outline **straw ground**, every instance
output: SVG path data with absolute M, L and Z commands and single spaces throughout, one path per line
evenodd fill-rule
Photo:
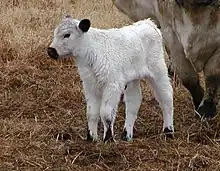
M 176 133 L 174 140 L 168 139 L 161 135 L 162 125 L 162 116 L 161 111 L 146 82 L 142 82 L 143 100 L 137 121 L 135 125 L 134 140 L 132 144 L 120 141 L 119 137 L 124 121 L 124 105 L 121 103 L 115 126 L 117 143 L 104 144 L 101 141 L 97 143 L 89 143 L 85 141 L 86 131 L 85 100 L 83 96 L 81 82 L 75 66 L 74 59 L 55 61 L 49 59 L 46 53 L 46 49 L 51 40 L 52 32 L 55 26 L 63 15 L 68 13 L 77 18 L 90 18 L 94 27 L 104 28 L 119 27 L 132 22 L 117 11 L 110 0 L 70 0 L 66 1 L 56 0 L 42 0 L 38 1 L 32 0 L 6 0 L 0 2 L 0 129 L 0 170 L 4 171 L 17 170 L 27 171 L 40 170 L 61 171 L 106 170 L 129 170 L 166 171 L 179 170 L 183 171 L 194 170 L 201 170 L 215 171 L 220 170 L 220 155 L 219 118 L 217 117 L 211 121 L 202 123 L 194 117 L 192 102 L 188 92 L 179 84 L 174 88 L 175 124 Z

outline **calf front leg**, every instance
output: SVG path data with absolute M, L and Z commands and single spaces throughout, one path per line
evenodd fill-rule
M 126 111 L 126 115 L 124 128 L 123 132 L 121 136 L 121 139 L 127 141 L 131 141 L 133 137 L 133 130 L 134 124 L 137 118 L 137 114 L 139 110 L 141 103 L 142 99 L 142 95 L 141 91 L 140 82 L 139 80 L 137 80 L 130 82 L 127 86 L 127 88 L 125 92 L 125 97 Z
M 104 126 L 104 131 L 103 138 L 104 142 L 109 141 L 107 140 L 114 141 L 114 133 L 113 128 L 117 111 L 118 105 L 122 91 L 117 85 L 114 85 L 110 86 L 110 85 L 106 87 L 103 93 L 102 101 L 101 105 L 100 114 L 102 122 Z
M 93 97 L 87 101 L 87 119 L 88 123 L 87 138 L 88 141 L 96 141 L 98 138 L 97 130 L 99 117 L 100 105 L 100 101 L 102 101 L 98 98 Z
M 87 140 L 90 141 L 96 141 L 98 138 L 97 130 L 100 113 L 101 97 L 102 96 L 98 96 L 93 86 L 94 84 L 94 82 L 89 82 L 84 81 L 83 84 L 85 97 L 86 99 L 87 110 L 86 110 L 88 126 L 87 131 Z

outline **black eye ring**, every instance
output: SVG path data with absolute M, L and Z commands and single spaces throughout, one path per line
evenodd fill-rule
M 70 36 L 70 34 L 66 34 L 65 33 L 64 38 L 69 38 Z

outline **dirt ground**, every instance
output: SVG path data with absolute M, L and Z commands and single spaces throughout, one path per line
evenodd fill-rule
M 124 122 L 124 104 L 121 103 L 115 125 L 116 142 L 104 144 L 101 140 L 96 143 L 86 142 L 86 127 L 85 100 L 82 93 L 82 88 L 79 76 L 76 69 L 74 59 L 59 61 L 50 60 L 46 53 L 46 49 L 51 40 L 54 27 L 65 14 L 70 14 L 76 18 L 90 18 L 94 27 L 104 28 L 119 27 L 132 22 L 112 5 L 111 0 L 68 0 L 64 1 L 58 0 L 6 0 L 0 2 L 0 103 L 0 171 L 7 171 L 17 170 L 24 171 L 71 171 L 98 170 L 135 171 L 220 171 L 220 120 L 218 116 L 212 120 L 203 122 L 195 118 L 191 98 L 185 88 L 180 85 L 174 87 L 174 107 L 175 139 L 166 139 L 162 133 L 162 113 L 146 82 L 142 81 L 143 100 L 138 119 L 135 124 L 134 139 L 132 143 L 122 142 L 120 136 Z M 99 138 L 102 138 L 102 125 L 100 124 Z

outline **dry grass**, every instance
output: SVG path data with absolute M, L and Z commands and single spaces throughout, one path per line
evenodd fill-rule
M 112 144 L 94 143 L 89 143 L 84 140 L 86 132 L 85 101 L 82 92 L 81 83 L 74 64 L 74 60 L 62 61 L 54 61 L 47 58 L 46 48 L 51 39 L 53 28 L 64 14 L 68 13 L 77 18 L 88 17 L 92 20 L 92 25 L 101 28 L 119 27 L 130 22 L 127 18 L 117 11 L 109 0 L 70 0 L 66 1 L 56 0 L 6 0 L 0 2 L 0 77 L 0 170 L 4 171 L 15 170 L 27 171 L 38 170 L 62 171 L 75 170 L 129 170 L 166 171 L 179 170 L 183 171 L 194 170 L 201 170 L 214 171 L 220 170 L 220 139 L 218 118 L 203 124 L 195 118 L 190 97 L 187 91 L 178 85 L 175 89 L 175 95 L 174 99 L 176 135 L 174 140 L 167 139 L 161 134 L 162 122 L 161 110 L 152 96 L 147 84 L 142 81 L 143 95 L 143 101 L 135 127 L 135 137 L 133 143 L 127 143 L 119 141 L 119 137 L 124 121 L 124 113 L 123 104 L 121 104 L 115 127 L 117 142 Z

